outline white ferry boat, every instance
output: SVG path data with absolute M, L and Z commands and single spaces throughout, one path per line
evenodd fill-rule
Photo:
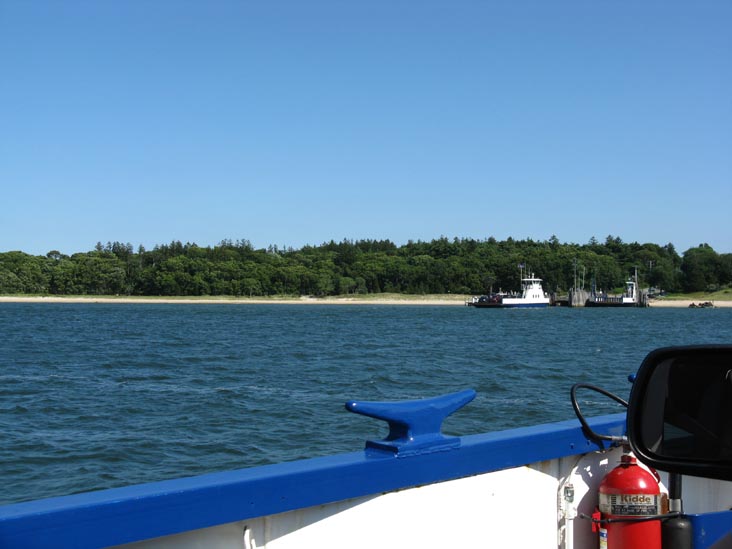
M 534 277 L 533 272 L 530 277 L 522 278 L 522 290 L 520 294 L 516 295 L 500 293 L 474 297 L 465 304 L 479 308 L 511 308 L 528 307 L 532 308 L 543 307 L 547 307 L 550 303 L 550 299 L 547 293 L 543 291 L 542 279 Z
M 209 549 L 369 548 L 526 547 L 549 549 L 620 548 L 669 549 L 729 549 L 732 542 L 732 346 L 663 348 L 647 356 L 634 382 L 627 413 L 584 419 L 574 398 L 577 420 L 453 438 L 441 433 L 442 420 L 474 398 L 472 389 L 425 400 L 386 403 L 350 401 L 347 410 L 388 422 L 390 434 L 383 440 L 367 441 L 365 449 L 352 453 L 9 505 L 0 507 L 0 548 L 95 548 L 99 547 Z M 642 467 L 626 450 L 629 442 Z M 628 485 L 614 484 L 619 472 Z
M 632 307 L 641 306 L 637 289 L 637 284 L 635 280 L 631 279 L 626 281 L 625 290 L 621 296 L 609 296 L 605 294 L 592 294 L 584 305 L 588 307 Z

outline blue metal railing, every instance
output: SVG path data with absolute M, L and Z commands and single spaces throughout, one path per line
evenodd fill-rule
M 391 450 L 374 452 L 367 447 L 364 451 L 133 486 L 17 504 L 0 507 L 0 548 L 74 547 L 87 548 L 122 544 L 384 492 L 459 478 L 592 451 L 598 447 L 585 437 L 577 420 L 573 420 L 453 439 L 439 435 L 441 420 L 434 419 L 432 411 L 444 419 L 447 410 L 471 396 L 464 392 L 448 396 L 445 402 L 424 401 L 396 411 L 377 406 L 370 410 L 396 426 L 391 436 L 379 443 L 396 444 Z M 588 422 L 594 431 L 619 435 L 625 432 L 625 414 L 592 418 Z M 428 450 L 434 442 L 441 451 Z M 410 437 L 418 442 L 410 447 Z

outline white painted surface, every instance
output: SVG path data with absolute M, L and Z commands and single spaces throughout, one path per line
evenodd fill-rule
M 694 514 L 728 509 L 732 509 L 732 482 L 726 481 L 720 481 L 701 478 L 684 476 L 682 480 L 682 493 L 683 509 L 685 513 Z M 662 474 L 662 478 L 667 475 Z
M 579 518 L 580 513 L 591 514 L 597 504 L 597 489 L 602 478 L 619 463 L 620 449 L 605 453 L 594 453 L 557 460 L 379 495 L 348 500 L 137 543 L 124 547 L 139 549 L 304 549 L 436 548 L 529 547 L 533 549 L 561 549 L 596 547 L 597 542 L 589 521 Z M 732 507 L 732 483 L 692 478 L 684 478 L 685 511 L 691 513 L 715 511 Z M 565 499 L 565 488 L 571 484 L 575 493 L 572 502 Z
M 327 509 L 308 509 L 265 519 L 252 524 L 250 548 L 284 549 L 308 547 L 363 549 L 377 547 L 514 547 L 520 539 L 520 546 L 552 549 L 556 548 L 556 479 L 527 467 L 523 467 L 396 492 L 356 502 L 347 510 L 325 516 Z

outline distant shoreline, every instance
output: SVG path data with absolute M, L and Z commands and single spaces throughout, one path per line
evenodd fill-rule
M 463 306 L 471 296 L 439 295 L 429 296 L 341 297 L 316 298 L 307 296 L 289 298 L 285 297 L 262 298 L 206 297 L 199 298 L 183 297 L 90 296 L 0 296 L 0 303 L 101 303 L 156 304 L 287 304 L 310 305 L 398 305 Z M 707 301 L 703 299 L 655 299 L 650 302 L 651 308 L 688 308 L 693 303 L 698 305 Z M 715 307 L 732 307 L 732 301 L 718 301 L 712 301 Z
M 468 296 L 412 296 L 405 298 L 398 297 L 370 298 L 348 297 L 332 297 L 318 298 L 306 296 L 298 297 L 248 298 L 224 297 L 201 298 L 177 297 L 95 296 L 75 296 L 71 297 L 57 296 L 0 296 L 0 302 L 29 303 L 112 303 L 157 304 L 237 304 L 241 305 L 252 304 L 339 305 L 431 305 L 464 306 Z
M 650 300 L 650 306 L 653 307 L 664 308 L 673 307 L 688 308 L 693 304 L 700 305 L 707 302 L 711 302 L 715 307 L 724 308 L 732 307 L 732 301 L 720 300 L 694 299 L 656 300 Z

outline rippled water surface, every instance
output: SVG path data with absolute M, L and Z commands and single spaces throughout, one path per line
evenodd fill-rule
M 382 438 L 387 430 L 377 421 L 347 413 L 342 404 L 349 399 L 396 400 L 427 397 L 471 387 L 479 392 L 475 400 L 446 422 L 445 433 L 470 434 L 574 417 L 567 393 L 574 382 L 592 382 L 627 398 L 629 387 L 627 378 L 650 350 L 663 345 L 732 342 L 732 309 L 614 309 L 479 310 L 465 307 L 390 306 L 115 304 L 1 304 L 0 308 L 0 503 L 12 502 L 362 449 L 365 438 Z M 583 410 L 600 413 L 622 411 L 592 393 L 583 395 Z

